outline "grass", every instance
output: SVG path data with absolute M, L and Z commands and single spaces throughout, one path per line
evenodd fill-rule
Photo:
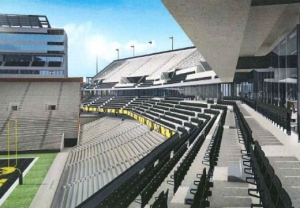
M 21 154 L 17 156 L 22 157 L 39 157 L 39 158 L 24 178 L 23 181 L 23 185 L 18 185 L 11 194 L 1 207 L 2 208 L 28 208 L 37 192 L 44 179 L 54 160 L 57 154 L 58 153 L 42 153 L 40 154 Z M 6 156 L 2 155 L 4 156 L 0 156 L 0 158 L 6 158 Z M 11 154 L 11 158 L 15 157 Z

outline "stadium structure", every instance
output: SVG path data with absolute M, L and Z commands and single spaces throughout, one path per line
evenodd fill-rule
M 46 16 L 42 15 L 14 15 L 0 14 L 0 78 L 18 78 L 22 77 L 29 78 L 61 78 L 68 77 L 68 68 L 67 58 L 68 51 L 67 36 L 64 29 L 52 28 Z
M 235 0 L 214 1 L 196 0 L 181 1 L 161 0 L 166 7 L 196 46 L 115 60 L 94 76 L 84 86 L 82 78 L 71 78 L 39 79 L 21 78 L 0 79 L 1 110 L 0 151 L 5 156 L 15 150 L 19 154 L 0 160 L 0 204 L 7 205 L 16 191 L 11 190 L 24 186 L 42 159 L 42 155 L 20 158 L 21 153 L 46 154 L 56 154 L 37 192 L 30 203 L 30 207 L 69 208 L 117 208 L 130 207 L 177 208 L 181 207 L 204 208 L 208 207 L 221 208 L 261 207 L 266 208 L 300 208 L 300 147 L 298 129 L 298 117 L 299 44 L 300 25 L 299 20 L 300 2 L 283 0 L 277 1 Z M 9 174 L 10 163 L 19 170 Z M 10 141 L 9 136 L 17 140 Z

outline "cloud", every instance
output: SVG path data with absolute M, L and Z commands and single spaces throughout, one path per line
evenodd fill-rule
M 96 72 L 95 71 L 95 66 L 96 56 L 98 56 L 99 70 L 100 70 L 117 58 L 117 54 L 116 49 L 118 48 L 120 51 L 120 58 L 132 57 L 132 50 L 131 46 L 134 45 L 135 47 L 135 55 L 141 55 L 154 52 L 156 48 L 156 45 L 153 39 L 152 44 L 146 43 L 141 43 L 135 40 L 130 40 L 127 42 L 123 43 L 113 40 L 112 41 L 109 37 L 105 37 L 101 32 L 101 28 L 94 28 L 91 22 L 86 22 L 78 25 L 74 23 L 71 23 L 64 26 L 68 36 L 68 52 L 69 76 L 94 76 Z

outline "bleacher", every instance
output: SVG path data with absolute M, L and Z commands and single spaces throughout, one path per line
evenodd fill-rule
M 150 152 L 143 148 L 138 149 L 135 155 L 141 152 L 142 156 L 135 159 L 130 163 L 130 159 L 123 161 L 122 165 L 118 165 L 120 160 L 109 149 L 114 150 L 116 145 L 124 146 L 129 137 L 133 140 L 141 135 L 132 135 L 139 131 L 130 125 L 124 125 L 120 119 L 114 126 L 109 122 L 104 120 L 102 128 L 97 128 L 97 123 L 93 122 L 84 127 L 87 133 L 82 133 L 82 142 L 72 157 L 77 159 L 79 164 L 89 161 L 85 155 L 89 158 L 98 157 L 97 150 L 111 155 L 95 163 L 104 168 L 109 168 L 107 160 L 112 165 L 110 174 L 106 172 L 102 178 L 94 179 L 94 175 L 86 179 L 78 178 L 80 186 L 84 186 L 86 191 L 79 191 L 76 197 L 80 196 L 83 207 L 88 207 L 90 203 L 102 207 L 144 207 L 151 205 L 175 207 L 184 204 L 193 207 L 219 207 L 222 200 L 225 207 L 249 207 L 256 204 L 255 198 L 260 198 L 257 205 L 265 207 L 292 207 L 292 201 L 289 195 L 290 190 L 285 188 L 280 176 L 276 177 L 277 167 L 272 171 L 272 164 L 264 157 L 258 142 L 254 142 L 251 129 L 235 102 L 218 100 L 216 104 L 209 104 L 177 97 L 168 97 L 164 98 L 119 96 L 112 104 L 112 108 L 128 110 L 159 125 L 176 132 L 171 138 L 163 142 Z M 247 174 L 247 181 L 251 186 L 246 183 L 236 182 L 236 190 L 225 189 L 234 185 L 230 181 L 220 181 L 214 179 L 214 173 L 219 177 L 220 169 L 216 168 L 220 162 L 221 170 L 225 165 L 229 166 L 230 161 L 242 158 L 243 171 Z M 79 186 L 69 182 L 71 185 L 66 186 L 64 195 L 72 198 L 69 204 L 64 203 L 59 206 L 73 207 L 78 199 L 73 196 Z M 228 146 L 228 151 L 239 149 L 240 153 L 235 156 L 225 156 L 224 149 Z M 98 183 L 109 184 L 108 186 L 93 185 L 93 188 L 88 188 L 96 179 Z M 227 194 L 237 194 L 236 198 L 226 201 Z M 73 161 L 69 166 L 78 171 L 84 167 L 90 170 L 87 166 L 73 167 Z M 149 136 L 143 144 L 150 147 L 151 140 Z M 116 150 L 124 158 L 129 158 L 120 150 Z M 114 138 L 118 138 L 122 136 L 127 137 L 113 142 Z M 91 153 L 81 153 L 87 149 L 91 149 Z M 238 136 L 231 138 L 232 131 Z M 128 131 L 132 132 L 130 137 L 126 136 Z M 240 145 L 234 145 L 233 140 Z M 114 181 L 110 179 L 118 176 Z M 231 113 L 228 119 L 227 112 Z M 87 193 L 92 196 L 87 198 Z M 233 121 L 237 122 L 235 127 Z M 116 98 L 112 98 L 108 103 Z M 103 138 L 100 143 L 99 138 Z
M 103 187 L 111 181 L 144 157 L 167 138 L 154 131 L 150 131 L 147 127 L 133 120 L 124 120 L 117 118 L 106 117 L 87 124 L 83 126 L 79 145 L 71 150 L 64 172 L 64 182 L 60 191 L 59 207 L 67 208 L 76 206 Z
M 94 84 L 87 89 L 91 89 L 95 88 L 98 89 L 121 88 L 134 88 L 154 86 L 155 85 L 180 83 L 193 80 L 185 79 L 190 75 L 194 74 L 199 71 L 210 71 L 212 70 L 195 47 L 189 47 L 191 48 L 186 48 L 159 53 L 155 53 L 143 56 L 139 56 L 120 60 L 115 60 L 95 76 L 93 79 Z M 209 79 L 211 79 L 210 75 Z
M 109 108 L 120 109 L 124 108 L 127 104 L 129 104 L 135 100 L 136 96 L 116 96 L 114 97 L 108 101 L 109 102 L 104 103 L 102 107 L 105 108 Z
M 99 96 L 93 96 L 85 102 L 84 101 L 83 106 L 94 107 L 96 107 L 104 105 L 104 103 L 108 102 L 108 101 L 114 97 L 115 96 L 106 95 L 108 96 L 97 97 Z
M 10 137 L 14 138 L 15 134 L 15 120 L 18 120 L 17 128 L 18 130 L 18 151 L 41 151 L 45 150 L 56 151 L 62 150 L 64 138 L 77 139 L 77 132 L 79 112 L 80 102 L 80 81 L 69 82 L 67 81 L 58 82 L 35 82 L 0 82 L 0 89 L 1 87 L 0 97 L 6 99 L 0 99 L 0 143 L 1 141 L 0 151 L 7 151 L 7 142 L 8 126 L 7 124 L 10 120 Z M 13 146 L 14 144 L 14 139 L 9 143 Z
M 112 117 L 106 117 L 87 124 L 82 127 L 82 132 L 80 140 L 80 145 L 72 149 L 64 173 L 64 183 L 57 195 L 58 207 L 74 207 L 86 200 L 95 193 L 101 192 L 106 190 L 106 183 L 110 185 L 119 179 L 120 174 L 123 173 L 122 177 L 140 165 L 142 161 L 146 160 L 155 155 L 159 162 L 151 171 L 147 169 L 139 173 L 149 175 L 144 179 L 156 181 L 151 195 L 147 194 L 151 203 L 157 204 L 164 203 L 168 192 L 164 192 L 160 196 L 160 200 L 154 200 L 152 197 L 162 182 L 158 169 L 163 168 L 161 171 L 165 171 L 164 176 L 166 178 L 171 173 L 173 168 L 179 167 L 179 161 L 186 152 L 197 152 L 195 148 L 200 148 L 199 144 L 204 141 L 206 135 L 212 127 L 218 115 L 211 112 L 203 113 L 208 106 L 199 102 L 189 101 L 182 98 L 174 97 L 160 98 L 142 97 L 119 96 L 111 98 L 104 106 L 114 100 L 110 108 L 120 108 L 125 102 L 128 105 L 122 109 L 127 109 L 153 121 L 158 124 L 179 132 L 168 140 L 157 132 L 151 130 L 147 127 L 135 121 L 129 120 L 122 121 L 121 119 Z M 125 191 L 135 187 L 128 183 L 141 179 L 139 175 L 128 180 L 121 186 L 127 189 L 122 190 L 122 194 L 114 197 L 114 206 L 119 207 L 126 207 L 130 205 L 140 192 L 143 197 L 143 190 L 148 183 L 141 186 L 136 185 L 137 190 L 134 193 Z M 168 162 L 166 157 L 173 148 L 177 156 Z M 197 141 L 193 151 L 186 145 L 188 141 L 191 144 Z M 102 207 L 113 207 L 111 200 L 105 202 L 110 205 Z M 199 139 L 199 133 L 204 131 L 204 135 Z M 142 203 L 148 203 L 145 197 Z M 162 148 L 167 148 L 167 151 L 161 151 Z M 180 135 L 180 140 L 174 139 Z M 158 152 L 162 156 L 158 159 Z M 164 169 L 162 164 L 170 164 L 164 167 Z M 129 199 L 126 194 L 130 194 Z M 97 98 L 93 97 L 90 101 Z M 122 200 L 117 199 L 121 196 Z M 168 143 L 172 143 L 171 147 Z M 180 109 L 182 107 L 187 109 Z

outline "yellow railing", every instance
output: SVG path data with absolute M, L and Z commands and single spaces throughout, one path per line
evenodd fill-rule
M 157 123 L 140 115 L 134 113 L 128 110 L 122 109 L 109 109 L 90 107 L 83 107 L 83 111 L 90 112 L 116 113 L 118 114 L 127 115 L 144 124 L 158 132 L 163 135 L 169 138 L 176 133 L 176 132 Z

